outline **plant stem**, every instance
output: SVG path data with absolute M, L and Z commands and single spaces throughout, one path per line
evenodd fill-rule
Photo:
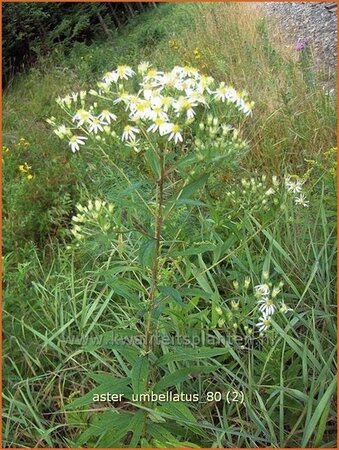
M 157 210 L 155 220 L 155 231 L 154 238 L 156 242 L 154 261 L 151 270 L 151 284 L 147 312 L 147 316 L 145 328 L 145 350 L 146 354 L 150 352 L 152 348 L 152 313 L 154 308 L 155 298 L 158 284 L 159 262 L 161 253 L 160 244 L 161 235 L 163 220 L 163 205 L 164 173 L 164 151 L 162 150 L 160 154 L 160 177 L 157 181 L 157 195 L 156 193 Z
M 155 227 L 154 238 L 156 241 L 155 255 L 151 270 L 151 284 L 148 304 L 145 325 L 145 341 L 144 350 L 146 355 L 152 351 L 153 342 L 152 339 L 153 332 L 152 317 L 158 284 L 159 266 L 159 261 L 161 254 L 160 242 L 163 219 L 163 194 L 165 174 L 164 165 L 164 161 L 165 159 L 163 150 L 162 149 L 159 156 L 160 162 L 160 176 L 157 181 L 156 192 L 156 201 L 157 207 L 155 219 Z M 147 432 L 147 415 L 145 415 L 142 435 L 146 438 Z M 148 387 L 149 385 L 151 369 L 148 374 L 146 385 Z M 148 406 L 152 406 L 149 403 Z

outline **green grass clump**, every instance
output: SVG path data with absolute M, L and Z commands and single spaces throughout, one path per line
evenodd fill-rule
M 307 54 L 302 60 L 283 48 L 271 26 L 248 4 L 225 4 L 182 3 L 158 5 L 135 18 L 109 42 L 76 45 L 67 55 L 60 50 L 42 60 L 27 74 L 19 76 L 4 94 L 4 263 L 4 412 L 3 447 L 89 447 L 98 448 L 131 447 L 251 448 L 256 447 L 334 447 L 336 440 L 335 384 L 336 380 L 336 221 L 335 104 L 333 96 L 323 89 L 321 75 L 311 73 Z M 93 86 L 103 73 L 119 64 L 135 65 L 146 59 L 154 66 L 170 70 L 174 65 L 194 65 L 206 74 L 248 91 L 255 104 L 252 117 L 239 123 L 240 133 L 246 138 L 248 150 L 240 164 L 218 164 L 206 180 L 210 167 L 204 159 L 173 171 L 163 193 L 165 203 L 177 192 L 179 200 L 162 227 L 163 249 L 159 252 L 157 274 L 150 267 L 154 258 L 153 219 L 161 210 L 154 175 L 158 167 L 144 162 L 142 156 L 113 142 L 105 155 L 95 147 L 73 154 L 52 132 L 45 118 L 60 116 L 54 98 Z M 279 297 L 291 310 L 275 319 L 266 335 L 255 332 L 255 286 L 266 282 L 279 287 Z M 159 338 L 146 351 L 138 339 L 144 336 L 149 294 L 155 277 L 158 290 L 153 314 Z M 86 205 L 99 199 L 106 201 L 105 208 L 98 206 L 96 218 L 87 221 L 86 239 L 76 240 L 74 216 Z M 133 392 L 149 389 L 155 392 L 183 393 L 191 398 L 181 402 L 140 402 L 131 400 Z M 288 176 L 302 180 L 309 207 L 296 206 L 284 184 Z M 94 396 L 107 393 L 124 395 L 123 402 L 96 401 Z M 183 186 L 187 197 L 182 195 L 181 176 L 194 181 Z M 200 345 L 182 344 L 181 338 L 188 338 Z M 271 188 L 275 193 L 267 200 L 264 193 Z M 111 218 L 107 204 L 115 205 Z M 175 164 L 182 154 L 170 160 Z

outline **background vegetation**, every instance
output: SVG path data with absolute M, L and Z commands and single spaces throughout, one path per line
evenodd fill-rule
M 335 212 L 335 167 L 336 120 L 334 96 L 322 88 L 322 73 L 309 75 L 308 54 L 294 54 L 283 49 L 276 30 L 270 29 L 265 19 L 247 5 L 225 4 L 164 4 L 149 8 L 117 30 L 105 2 L 97 7 L 81 4 L 64 4 L 5 4 L 4 14 L 14 13 L 20 26 L 25 25 L 24 37 L 6 28 L 4 38 L 5 75 L 12 72 L 12 66 L 35 60 L 32 69 L 13 78 L 4 94 L 3 134 L 4 356 L 4 419 L 3 438 L 5 447 L 96 447 L 133 446 L 174 447 L 180 445 L 208 447 L 269 447 L 335 446 L 335 279 L 336 269 Z M 201 338 L 219 335 L 213 327 L 215 316 L 211 298 L 200 292 L 217 291 L 225 314 L 231 301 L 246 298 L 234 287 L 249 276 L 252 284 L 258 284 L 267 269 L 273 281 L 284 280 L 284 299 L 294 310 L 293 319 L 276 327 L 274 344 L 269 341 L 250 349 L 236 347 L 224 356 L 209 350 L 198 364 L 202 374 L 190 373 L 190 364 L 173 347 L 161 350 L 176 355 L 164 360 L 161 375 L 181 374 L 167 380 L 166 388 L 186 392 L 236 389 L 244 392 L 244 404 L 221 402 L 159 406 L 148 415 L 151 433 L 141 438 L 145 409 L 119 404 L 114 410 L 103 404 L 93 404 L 91 392 L 128 392 L 136 348 L 111 348 L 107 338 L 114 325 L 124 330 L 137 329 L 138 308 L 133 302 L 135 291 L 126 271 L 121 277 L 109 242 L 98 235 L 84 248 L 74 249 L 69 229 L 77 204 L 99 196 L 115 204 L 127 202 L 130 186 L 141 181 L 137 155 L 125 156 L 119 147 L 112 149 L 129 181 L 121 177 L 97 153 L 73 155 L 52 133 L 45 119 L 57 114 L 56 96 L 91 86 L 103 73 L 119 64 L 136 64 L 147 59 L 155 66 L 171 69 L 174 65 L 194 65 L 204 73 L 248 91 L 255 102 L 254 117 L 240 125 L 250 149 L 240 167 L 228 168 L 201 192 L 202 200 L 212 206 L 208 213 L 199 205 L 188 223 L 182 216 L 173 217 L 173 227 L 179 227 L 185 239 L 199 245 L 200 253 L 183 255 L 185 262 L 206 272 L 192 283 L 197 290 L 194 310 L 170 304 L 168 316 L 182 334 L 188 326 Z M 305 177 L 310 208 L 265 211 L 240 193 L 235 207 L 227 201 L 226 191 L 237 190 L 240 178 L 282 176 L 288 173 Z M 31 39 L 29 51 L 15 63 L 8 60 L 14 46 Z M 60 21 L 40 36 L 31 35 L 38 21 L 49 24 L 51 15 Z M 139 258 L 134 238 L 122 244 L 132 262 Z M 170 269 L 162 274 L 169 284 L 177 287 L 176 271 Z M 111 38 L 94 39 L 97 32 L 108 35 L 97 15 L 102 15 Z M 78 336 L 87 338 L 85 345 L 73 340 Z M 212 264 L 223 259 L 223 266 Z
M 154 5 L 154 2 L 144 3 L 139 2 L 129 3 L 112 3 L 108 2 L 92 3 L 63 3 L 59 2 L 51 3 L 25 3 L 21 5 L 14 3 L 6 3 L 2 4 L 3 14 L 3 83 L 8 84 L 15 72 L 29 67 L 43 55 L 47 55 L 54 51 L 68 52 L 75 42 L 82 42 L 89 43 L 95 39 L 113 39 L 119 29 L 130 19 L 148 7 Z

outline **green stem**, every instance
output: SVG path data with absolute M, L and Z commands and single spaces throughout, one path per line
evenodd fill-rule
M 152 342 L 153 330 L 152 318 L 155 302 L 156 294 L 158 286 L 159 276 L 159 262 L 161 254 L 161 247 L 160 243 L 161 239 L 161 234 L 163 222 L 163 196 L 165 173 L 164 169 L 165 161 L 164 152 L 162 149 L 159 156 L 160 158 L 160 176 L 157 181 L 156 192 L 156 197 L 157 209 L 155 219 L 155 228 L 154 237 L 156 244 L 155 255 L 151 270 L 151 283 L 148 302 L 145 324 L 145 339 L 144 350 L 146 355 L 152 351 L 153 347 L 153 340 Z M 147 415 L 145 415 L 143 430 L 143 436 L 146 437 L 147 433 Z M 151 369 L 148 374 L 146 386 L 149 387 Z M 148 406 L 151 407 L 150 403 Z
M 147 312 L 147 316 L 145 328 L 145 351 L 147 355 L 152 349 L 152 315 L 154 307 L 156 293 L 158 285 L 159 263 L 161 252 L 160 244 L 163 219 L 163 202 L 164 178 L 164 152 L 161 150 L 160 159 L 160 177 L 157 183 L 157 210 L 155 220 L 155 231 L 154 238 L 156 242 L 155 255 L 153 264 L 151 270 L 151 284 L 148 305 Z

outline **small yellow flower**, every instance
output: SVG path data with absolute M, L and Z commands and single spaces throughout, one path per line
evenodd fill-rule
M 202 56 L 200 50 L 198 48 L 194 48 L 196 49 L 193 51 L 193 53 L 195 57 L 195 59 L 201 59 Z
M 33 175 L 29 174 L 28 176 L 27 174 L 27 179 L 30 180 L 31 180 L 33 179 Z
M 17 144 L 18 147 L 27 148 L 29 146 L 29 142 L 24 138 L 22 138 L 24 137 L 20 138 L 18 143 Z
M 28 173 L 31 168 L 31 166 L 29 166 L 26 162 L 23 164 L 18 166 L 20 172 L 23 173 Z
M 179 49 L 179 44 L 177 40 L 173 39 L 174 40 L 169 40 L 168 43 L 170 48 L 172 48 L 176 50 Z

